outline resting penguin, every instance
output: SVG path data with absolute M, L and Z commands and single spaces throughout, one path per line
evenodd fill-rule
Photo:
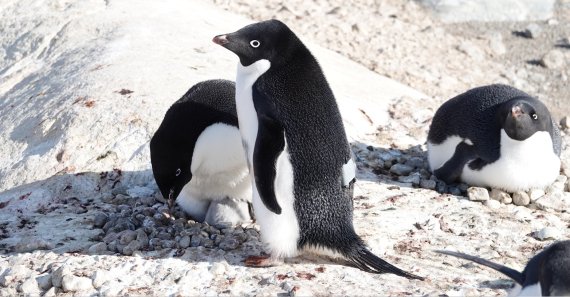
M 459 95 L 444 103 L 436 112 L 429 131 L 427 144 L 429 166 L 438 178 L 448 183 L 460 180 L 470 185 L 497 188 L 512 192 L 534 188 L 544 188 L 553 182 L 559 174 L 561 145 L 560 133 L 547 108 L 542 102 L 515 88 L 505 85 L 497 84 L 475 88 Z
M 300 251 L 306 249 L 343 257 L 361 269 L 372 273 L 392 273 L 404 277 L 418 279 L 422 278 L 399 269 L 371 253 L 353 228 L 352 184 L 355 174 L 355 168 L 339 111 L 333 94 L 315 58 L 293 32 L 284 24 L 276 20 L 269 20 L 247 26 L 234 33 L 215 36 L 213 41 L 239 56 L 236 85 L 236 104 L 240 130 L 250 169 L 253 173 L 253 206 L 257 221 L 261 228 L 261 237 L 272 257 L 252 257 L 246 260 L 246 265 L 265 266 L 281 258 L 295 256 Z
M 555 243 L 545 249 L 530 259 L 522 273 L 513 269 L 478 257 L 456 252 L 446 251 L 436 251 L 440 253 L 466 259 L 491 268 L 502 273 L 515 281 L 517 286 L 510 292 L 509 296 L 570 296 L 570 240 Z
M 167 111 L 163 121 L 150 142 L 151 160 L 154 177 L 163 196 L 171 201 L 175 199 L 179 206 L 195 220 L 212 224 L 227 222 L 234 224 L 250 220 L 248 201 L 251 202 L 251 181 L 237 123 L 235 104 L 235 83 L 227 80 L 208 80 L 195 85 Z

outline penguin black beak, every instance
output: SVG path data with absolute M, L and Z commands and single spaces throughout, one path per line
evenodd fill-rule
M 221 34 L 223 35 L 218 35 L 214 37 L 212 41 L 217 44 L 222 46 L 230 42 L 228 40 L 226 34 Z
M 512 107 L 511 112 L 511 113 L 514 118 L 518 118 L 524 114 L 524 112 L 521 107 L 517 105 L 517 106 Z

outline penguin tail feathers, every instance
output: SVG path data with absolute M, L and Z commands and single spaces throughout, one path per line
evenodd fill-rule
M 403 277 L 410 279 L 425 280 L 425 277 L 418 276 L 400 269 L 375 255 L 371 252 L 370 252 L 364 245 L 360 244 L 347 255 L 347 259 L 352 263 L 358 268 L 364 271 L 371 273 L 375 273 L 379 274 L 386 273 L 391 273 Z
M 471 261 L 490 268 L 502 273 L 516 282 L 520 285 L 523 285 L 524 277 L 522 273 L 518 271 L 503 265 L 495 263 L 485 259 L 479 257 L 457 252 L 450 251 L 444 250 L 437 250 L 433 252 L 452 256 L 460 258 Z

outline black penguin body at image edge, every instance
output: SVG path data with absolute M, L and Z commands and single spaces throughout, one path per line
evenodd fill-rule
M 265 207 L 275 216 L 281 216 L 283 207 L 276 196 L 277 186 L 275 181 L 282 172 L 278 172 L 275 165 L 285 151 L 292 168 L 293 188 L 293 207 L 299 230 L 296 248 L 300 250 L 304 248 L 325 249 L 341 255 L 363 270 L 376 273 L 392 273 L 409 278 L 422 279 L 416 275 L 400 270 L 371 253 L 353 229 L 352 183 L 345 181 L 346 165 L 353 161 L 340 114 L 333 94 L 316 59 L 289 28 L 276 19 L 247 26 L 234 33 L 216 36 L 214 42 L 223 46 L 237 54 L 240 59 L 237 82 L 241 73 L 253 67 L 265 67 L 252 85 L 251 95 L 256 112 L 258 128 L 252 159 L 256 187 Z M 243 118 L 240 112 L 240 97 L 236 96 L 241 131 Z M 265 230 L 262 223 L 262 235 L 279 230 Z M 258 219 L 260 214 L 256 207 L 255 212 Z M 251 144 L 244 141 L 246 147 Z
M 555 243 L 547 247 L 529 260 L 523 272 L 520 272 L 508 267 L 474 256 L 462 253 L 449 251 L 436 251 L 436 252 L 461 258 L 486 266 L 500 272 L 515 281 L 517 285 L 515 295 L 528 296 L 565 296 L 570 295 L 570 240 Z

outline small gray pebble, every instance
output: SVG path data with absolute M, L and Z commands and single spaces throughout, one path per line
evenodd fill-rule
M 191 237 L 189 236 L 182 236 L 178 242 L 179 247 L 182 248 L 188 248 L 190 245 L 191 241 Z
M 518 206 L 526 206 L 530 204 L 530 199 L 529 195 L 525 192 L 521 191 L 516 191 L 518 192 L 513 193 L 512 199 L 514 204 Z
M 442 194 L 447 192 L 446 191 L 447 187 L 445 183 L 441 181 L 437 181 L 436 184 L 437 182 L 436 190 L 437 192 Z
M 99 242 L 89 247 L 88 252 L 88 253 L 92 255 L 101 253 L 107 251 L 107 244 L 104 242 Z
M 409 175 L 412 171 L 414 169 L 410 166 L 397 163 L 399 164 L 395 164 L 391 167 L 390 168 L 390 172 L 401 176 L 405 175 Z
M 457 187 L 452 187 L 454 186 L 450 187 L 449 188 L 449 193 L 456 196 L 460 196 L 462 195 L 462 191 Z
M 206 239 L 202 241 L 202 245 L 207 248 L 211 248 L 215 245 L 214 244 L 213 240 L 209 239 Z
M 94 221 L 94 227 L 97 228 L 101 228 L 107 223 L 108 219 L 109 218 L 107 214 L 100 212 L 99 212 L 95 214 Z
M 137 238 L 137 232 L 132 230 L 124 230 L 126 231 L 122 231 L 120 236 L 119 239 L 119 243 L 123 245 L 126 245 Z
M 406 176 L 400 176 L 397 180 L 403 183 L 410 183 L 413 185 L 418 186 L 420 183 L 421 178 L 419 174 L 417 173 L 413 173 L 413 174 Z
M 198 235 L 193 235 L 191 238 L 190 246 L 195 247 L 201 246 L 200 245 L 202 241 L 202 237 Z
M 235 238 L 233 236 L 229 236 L 220 242 L 219 247 L 221 249 L 226 251 L 235 249 L 239 246 L 240 242 Z
M 422 179 L 420 182 L 420 187 L 423 188 L 433 190 L 435 189 L 437 184 L 436 181 L 432 180 Z
M 479 187 L 468 187 L 467 192 L 468 198 L 472 201 L 484 201 L 489 200 L 489 193 L 487 189 Z
M 136 251 L 140 250 L 143 246 L 143 244 L 137 240 L 134 240 L 130 242 L 128 244 L 122 248 L 122 254 L 127 255 L 131 255 Z
M 459 183 L 457 186 L 459 190 L 463 193 L 466 193 L 468 188 L 469 188 L 469 185 L 468 185 L 464 183 Z
M 154 197 L 142 197 L 138 199 L 141 203 L 142 204 L 148 206 L 152 206 L 156 201 Z
M 420 157 L 412 157 L 406 161 L 405 165 L 407 165 L 416 168 L 422 168 L 425 166 L 424 159 Z
M 551 227 L 546 227 L 536 232 L 534 234 L 536 238 L 542 241 L 551 239 L 552 240 L 556 240 L 560 238 L 561 237 L 561 233 L 557 228 Z

